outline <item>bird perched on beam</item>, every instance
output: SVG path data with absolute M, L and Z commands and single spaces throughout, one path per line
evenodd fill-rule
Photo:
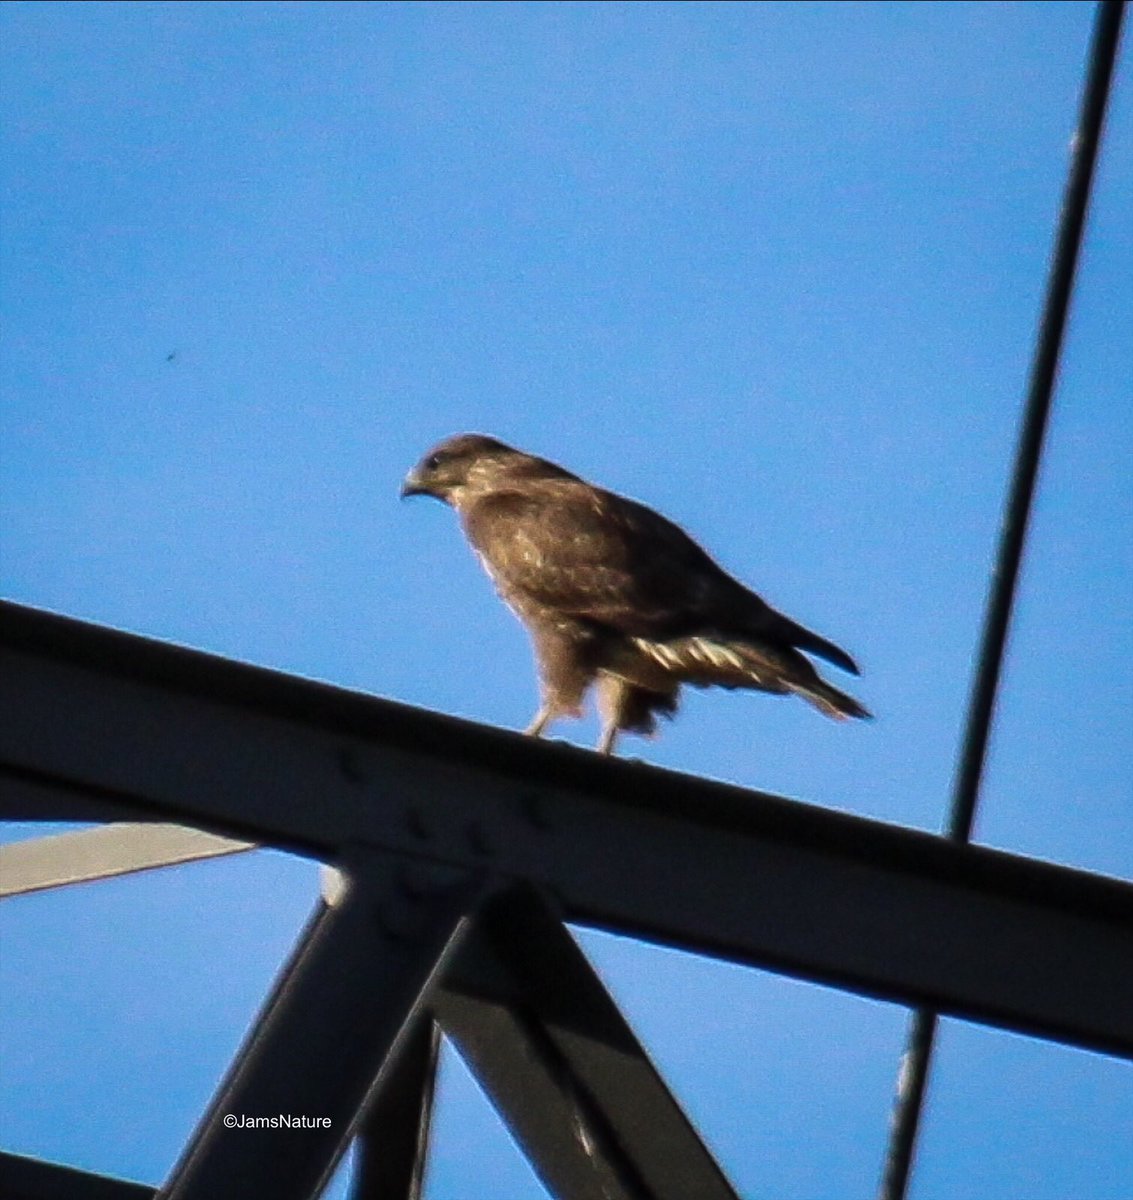
M 526 733 L 539 737 L 554 718 L 580 715 L 584 695 L 595 684 L 603 726 L 598 751 L 611 754 L 620 732 L 654 733 L 657 713 L 670 718 L 677 710 L 680 686 L 739 688 L 797 695 L 833 719 L 869 717 L 863 705 L 822 679 L 803 652 L 818 656 L 856 675 L 859 668 L 845 651 L 779 613 L 727 573 L 683 530 L 646 506 L 593 485 L 559 466 L 477 433 L 451 437 L 430 450 L 404 481 L 401 496 L 431 495 L 457 510 L 466 535 L 502 597 L 527 628 L 533 642 L 542 702 Z

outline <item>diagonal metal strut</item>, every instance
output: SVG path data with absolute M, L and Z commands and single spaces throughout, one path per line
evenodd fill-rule
M 443 870 L 407 878 L 397 862 L 368 852 L 351 856 L 349 879 L 331 904 L 322 904 L 280 976 L 246 1042 L 159 1195 L 162 1200 L 242 1200 L 255 1195 L 278 1200 L 310 1200 L 325 1184 L 373 1098 L 397 1070 L 399 1054 L 409 1045 L 431 988 L 468 929 L 468 916 L 486 887 L 481 881 Z
M 653 1066 L 604 987 L 546 897 L 530 886 L 518 885 L 488 899 L 433 1003 L 437 1018 L 479 1080 L 549 1190 L 555 1195 L 587 1200 L 737 1200 L 735 1192 Z

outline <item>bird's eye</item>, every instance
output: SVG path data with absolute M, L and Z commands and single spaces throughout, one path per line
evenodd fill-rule
M 442 457 L 438 454 L 435 453 L 428 456 L 425 461 L 425 467 L 430 470 L 436 469 L 442 463 Z

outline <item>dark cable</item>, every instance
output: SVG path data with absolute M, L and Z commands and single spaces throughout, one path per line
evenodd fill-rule
M 1103 124 L 1116 60 L 1125 0 L 1102 0 L 1097 6 L 1084 90 L 1034 357 L 1011 483 L 981 639 L 977 673 L 973 685 L 947 829 L 948 838 L 965 844 L 971 839 L 1012 610 L 1082 240 Z M 935 1039 L 937 1013 L 923 1008 L 915 1011 L 901 1068 L 890 1139 L 879 1200 L 905 1200 Z

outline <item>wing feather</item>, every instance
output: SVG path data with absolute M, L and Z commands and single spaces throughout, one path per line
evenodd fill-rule
M 680 527 L 644 505 L 591 485 L 577 477 L 527 478 L 489 492 L 462 512 L 466 532 L 506 602 L 518 610 L 562 617 L 634 638 L 663 642 L 711 631 L 716 637 L 701 647 L 737 636 L 770 646 L 800 647 L 857 674 L 853 660 L 841 649 L 776 611 L 725 571 Z M 683 653 L 708 655 L 703 648 Z
M 464 518 L 467 535 L 507 600 L 521 603 L 525 600 L 570 617 L 604 626 L 629 636 L 665 637 L 694 627 L 710 613 L 723 607 L 737 608 L 737 599 L 756 599 L 731 578 L 681 528 L 646 507 L 576 480 L 539 480 L 520 488 L 498 491 L 471 506 Z

